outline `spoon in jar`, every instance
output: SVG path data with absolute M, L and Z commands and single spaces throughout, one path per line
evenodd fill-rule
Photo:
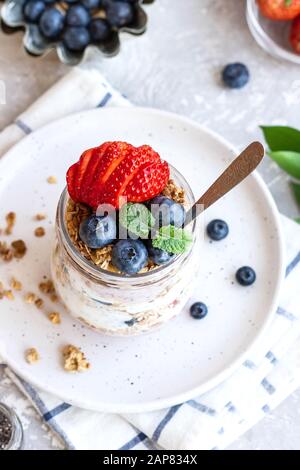
M 264 156 L 264 148 L 262 144 L 258 142 L 253 142 L 237 157 L 221 175 L 209 188 L 190 209 L 187 213 L 186 219 L 188 223 L 194 220 L 201 213 L 217 201 L 245 179 L 248 176 L 253 172 L 262 160 Z

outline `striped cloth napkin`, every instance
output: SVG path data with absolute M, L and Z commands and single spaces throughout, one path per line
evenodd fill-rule
M 107 414 L 83 410 L 62 402 L 54 396 L 36 389 L 16 376 L 13 371 L 6 367 L 6 372 L 25 394 L 47 423 L 68 449 L 93 449 L 97 450 L 134 449 L 154 449 L 161 448 L 170 450 L 223 449 L 244 433 L 273 409 L 300 386 L 300 292 L 299 288 L 300 274 L 300 226 L 282 215 L 286 243 L 287 257 L 286 279 L 283 288 L 280 304 L 267 333 L 240 368 L 227 380 L 209 392 L 185 403 L 176 405 L 169 409 L 144 414 L 124 415 Z M 96 107 L 111 106 L 130 106 L 129 102 L 108 84 L 99 71 L 92 69 L 75 68 L 65 77 L 50 89 L 13 123 L 0 133 L 0 156 L 25 135 L 50 122 L 71 113 Z

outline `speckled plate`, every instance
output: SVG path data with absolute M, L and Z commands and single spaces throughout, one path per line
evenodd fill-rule
M 130 108 L 123 109 L 107 108 L 74 115 L 49 125 L 27 137 L 7 154 L 0 163 L 0 186 L 1 220 L 9 210 L 17 212 L 17 222 L 12 239 L 23 238 L 28 246 L 28 252 L 23 260 L 0 265 L 0 280 L 7 285 L 12 275 L 23 282 L 23 293 L 16 293 L 15 301 L 4 300 L 0 301 L 0 353 L 12 368 L 26 380 L 66 401 L 88 409 L 113 412 L 141 412 L 167 407 L 187 400 L 204 392 L 221 382 L 239 366 L 262 335 L 276 307 L 283 273 L 283 246 L 277 211 L 269 192 L 259 176 L 254 174 L 204 214 L 204 224 L 216 217 L 226 219 L 231 232 L 225 241 L 212 243 L 204 236 L 197 290 L 181 315 L 158 331 L 138 337 L 122 338 L 102 336 L 75 322 L 58 306 L 46 300 L 44 311 L 24 303 L 23 294 L 29 291 L 37 292 L 39 283 L 45 275 L 49 276 L 49 262 L 56 204 L 65 183 L 64 175 L 69 165 L 75 161 L 83 150 L 106 140 L 123 139 L 137 145 L 148 143 L 156 149 L 186 177 L 198 197 L 230 162 L 234 155 L 233 147 L 217 135 L 182 117 L 154 110 Z M 62 369 L 61 348 L 69 342 L 81 347 L 92 364 L 90 371 L 80 374 L 68 374 Z M 234 277 L 237 268 L 243 265 L 252 265 L 257 273 L 257 282 L 251 288 L 243 288 L 236 283 Z M 189 316 L 189 307 L 197 299 L 208 304 L 209 315 L 199 322 Z M 24 351 L 30 347 L 37 347 L 42 361 L 30 366 L 24 361 Z M 58 309 L 62 314 L 62 324 L 55 326 L 47 318 L 46 313 Z M 34 238 L 33 233 L 38 224 L 46 227 L 46 237 Z M 47 212 L 47 221 L 37 223 L 33 220 L 34 214 Z M 47 184 L 47 177 L 55 175 L 58 181 L 55 185 Z

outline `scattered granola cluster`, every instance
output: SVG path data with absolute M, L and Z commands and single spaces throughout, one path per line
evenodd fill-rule
M 39 355 L 38 351 L 34 348 L 31 348 L 27 350 L 25 354 L 26 361 L 30 364 L 32 364 L 38 362 L 40 358 Z
M 47 178 L 47 182 L 50 184 L 56 184 L 57 182 L 57 178 L 54 176 L 50 176 Z
M 78 348 L 72 345 L 68 345 L 63 349 L 64 365 L 64 369 L 69 372 L 81 372 L 86 370 L 90 368 L 90 364 L 85 357 L 84 353 Z

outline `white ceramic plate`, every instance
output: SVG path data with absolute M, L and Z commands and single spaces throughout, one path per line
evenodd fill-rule
M 224 241 L 211 243 L 205 236 L 200 260 L 200 274 L 195 294 L 181 315 L 160 330 L 140 337 L 122 338 L 102 336 L 75 322 L 61 308 L 46 301 L 44 312 L 24 303 L 23 294 L 29 291 L 38 292 L 38 284 L 45 275 L 49 276 L 49 261 L 56 205 L 65 183 L 65 172 L 85 148 L 97 145 L 106 140 L 125 140 L 137 145 L 149 143 L 187 178 L 196 196 L 200 195 L 227 165 L 234 155 L 232 147 L 217 135 L 182 117 L 154 110 L 130 108 L 123 109 L 107 108 L 74 115 L 49 125 L 30 135 L 8 153 L 0 163 L 0 185 L 1 219 L 10 211 L 17 212 L 17 222 L 12 239 L 23 238 L 28 246 L 28 252 L 22 260 L 0 265 L 0 278 L 6 285 L 13 275 L 23 282 L 23 293 L 16 293 L 16 301 L 2 300 L 0 304 L 0 353 L 20 376 L 44 390 L 55 394 L 65 401 L 89 409 L 113 412 L 139 412 L 162 408 L 182 402 L 203 393 L 225 379 L 246 357 L 248 351 L 257 341 L 268 323 L 277 304 L 279 290 L 283 274 L 283 249 L 277 211 L 268 190 L 256 173 L 205 213 L 205 223 L 214 218 L 226 219 L 230 228 L 230 235 Z M 92 364 L 90 371 L 75 375 L 64 372 L 61 362 L 61 348 L 68 343 L 81 347 Z M 235 283 L 234 274 L 241 265 L 252 265 L 257 273 L 257 282 L 248 289 Z M 208 316 L 199 322 L 189 316 L 189 306 L 196 300 L 205 302 L 210 310 Z M 24 350 L 35 346 L 41 354 L 41 362 L 30 366 L 24 361 Z M 56 327 L 47 319 L 46 312 L 59 309 L 62 313 L 62 324 Z M 33 231 L 39 225 L 46 227 L 46 237 L 34 238 Z M 47 212 L 48 220 L 38 223 L 33 220 L 34 214 Z M 46 180 L 51 175 L 57 176 L 58 184 L 50 185 Z

